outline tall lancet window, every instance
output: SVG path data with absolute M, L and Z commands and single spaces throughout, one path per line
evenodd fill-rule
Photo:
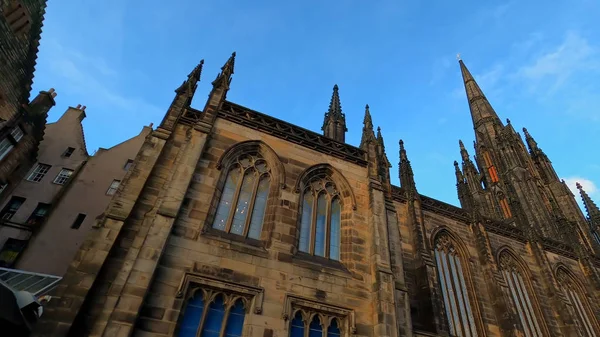
M 230 233 L 254 239 L 260 239 L 262 225 L 266 207 L 269 190 L 270 180 L 270 170 L 265 160 L 257 156 L 241 156 L 231 167 L 228 173 L 221 195 L 213 223 L 213 228 Z
M 559 268 L 556 273 L 556 277 L 562 291 L 571 309 L 571 311 L 577 323 L 578 328 L 582 336 L 593 337 L 598 337 L 598 323 L 593 313 L 585 296 L 581 286 L 570 273 L 563 268 Z
M 448 235 L 444 233 L 438 236 L 435 242 L 435 254 L 439 278 L 451 336 L 470 337 L 476 337 L 478 335 L 473 312 L 470 304 L 469 293 L 467 289 L 466 278 L 461 259 L 454 244 Z
M 311 180 L 307 185 L 303 193 L 301 209 L 300 231 L 299 250 L 313 255 L 325 257 L 335 260 L 340 260 L 340 236 L 341 214 L 342 204 L 341 206 L 340 195 L 334 183 L 327 178 L 322 177 L 318 177 Z
M 499 260 L 501 271 L 506 282 L 513 302 L 522 325 L 524 333 L 526 337 L 543 337 L 538 318 L 536 312 L 534 298 L 529 290 L 530 288 L 526 282 L 527 278 L 521 266 L 510 253 L 505 251 L 500 254 Z

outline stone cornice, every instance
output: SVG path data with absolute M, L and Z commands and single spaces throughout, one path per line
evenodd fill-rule
M 274 136 L 311 149 L 348 161 L 361 166 L 365 167 L 369 164 L 365 159 L 365 155 L 364 151 L 356 147 L 336 141 L 314 132 L 253 110 L 228 101 L 225 101 L 218 113 L 218 117 Z

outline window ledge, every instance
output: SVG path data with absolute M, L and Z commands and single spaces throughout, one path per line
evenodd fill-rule
M 343 276 L 351 276 L 351 274 L 347 268 L 339 261 L 334 260 L 330 259 L 324 257 L 316 256 L 303 252 L 298 251 L 293 257 L 293 260 L 296 265 L 308 268 L 314 270 L 322 272 L 327 272 L 338 275 Z
M 268 254 L 263 241 L 249 238 L 234 234 L 229 233 L 209 227 L 204 229 L 202 235 L 206 236 L 218 241 L 229 244 L 230 248 L 244 253 L 248 253 L 256 255 L 267 258 Z

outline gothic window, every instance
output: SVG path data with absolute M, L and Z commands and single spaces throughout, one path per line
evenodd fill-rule
M 563 268 L 559 268 L 556 273 L 556 277 L 566 299 L 572 310 L 576 322 L 582 336 L 593 337 L 597 337 L 598 335 L 595 326 L 598 326 L 593 314 L 589 309 L 589 305 L 585 296 L 584 296 L 580 286 L 576 280 L 565 270 Z
M 220 197 L 212 227 L 218 230 L 254 239 L 260 239 L 262 227 L 268 196 L 271 177 L 270 174 L 270 169 L 265 160 L 258 156 L 253 156 L 245 155 L 238 158 L 228 171 L 224 186 Z
M 290 323 L 290 328 L 289 337 L 340 337 L 342 334 L 341 327 L 342 327 L 340 318 L 336 317 L 332 317 L 325 314 L 314 314 L 301 310 L 297 310 Z
M 302 198 L 300 228 L 299 250 L 313 255 L 325 257 L 335 260 L 340 260 L 340 241 L 341 207 L 340 195 L 336 188 L 335 184 L 329 179 L 325 177 L 317 177 L 309 181 L 304 191 Z
M 485 164 L 486 167 L 490 176 L 491 181 L 494 183 L 499 181 L 498 175 L 495 167 L 492 162 L 489 152 L 485 151 L 484 153 L 483 151 L 483 157 Z
M 500 254 L 499 262 L 502 274 L 508 286 L 510 295 L 518 314 L 526 337 L 543 337 L 534 307 L 535 305 L 530 294 L 529 288 L 525 281 L 527 278 L 515 259 L 506 252 Z
M 461 260 L 453 242 L 447 234 L 442 234 L 435 240 L 435 255 L 440 283 L 451 336 L 477 337 L 478 336 L 473 312 L 471 306 L 466 282 Z
M 497 196 L 502 212 L 505 218 L 510 218 L 512 215 L 506 196 L 501 192 L 499 192 Z
M 225 293 L 209 289 L 198 288 L 193 291 L 193 295 L 188 299 L 183 312 L 183 316 L 179 328 L 178 337 L 241 337 L 248 304 L 248 299 L 244 297 L 237 295 Z

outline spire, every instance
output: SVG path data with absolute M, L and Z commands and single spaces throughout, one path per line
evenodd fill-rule
M 457 184 L 462 183 L 464 183 L 464 177 L 462 171 L 460 170 L 458 162 L 455 159 L 454 163 L 456 180 L 457 180 Z
M 460 151 L 462 160 L 464 162 L 470 161 L 470 158 L 468 153 L 462 141 L 463 140 L 459 140 Z
M 367 143 L 376 140 L 375 134 L 374 133 L 372 120 L 369 108 L 369 107 L 368 103 L 365 107 L 365 114 L 363 122 L 363 128 L 360 146 L 361 149 L 366 150 L 367 148 Z
M 342 110 L 339 95 L 339 89 L 336 83 L 333 88 L 332 98 L 331 99 L 328 110 L 325 114 L 324 122 L 322 128 L 325 136 L 338 141 L 339 142 L 345 142 L 345 132 L 347 131 L 344 112 L 343 114 Z
M 192 71 L 188 76 L 187 80 L 182 83 L 180 87 L 175 90 L 176 94 L 181 94 L 185 93 L 193 95 L 194 92 L 197 86 L 197 84 L 200 80 L 202 70 L 204 62 L 202 59 L 199 63 Z
M 377 132 L 377 140 L 383 151 L 385 148 L 385 147 L 382 134 L 381 131 L 381 129 L 378 125 Z
M 339 95 L 339 89 L 337 84 L 335 84 L 333 88 L 333 92 L 328 111 L 328 114 L 333 117 L 337 119 L 343 117 Z
M 534 139 L 529 133 L 527 129 L 524 126 L 523 130 L 526 140 L 528 146 L 531 153 L 533 153 L 541 150 L 538 146 L 537 142 Z
M 231 81 L 231 78 L 234 73 L 234 66 L 235 62 L 236 52 L 233 52 L 232 54 L 221 69 L 221 72 L 217 75 L 216 79 L 212 83 L 213 87 L 225 85 L 225 89 L 229 89 L 229 85 Z
M 503 126 L 500 120 L 480 88 L 462 60 L 459 59 L 459 62 L 470 109 L 473 123 L 476 130 L 479 130 L 482 125 L 492 122 L 488 128 L 487 134 L 494 132 L 493 128 L 493 124 L 496 123 L 501 126 Z M 494 136 L 489 138 L 494 139 Z
M 577 181 L 576 186 L 579 190 L 582 199 L 592 228 L 596 228 L 596 227 L 600 226 L 600 210 L 598 207 L 584 190 L 581 184 Z
M 403 140 L 399 140 L 400 153 L 400 157 L 399 170 L 401 187 L 408 191 L 412 192 L 416 192 L 416 185 L 414 180 L 414 176 L 412 168 L 407 156 Z

